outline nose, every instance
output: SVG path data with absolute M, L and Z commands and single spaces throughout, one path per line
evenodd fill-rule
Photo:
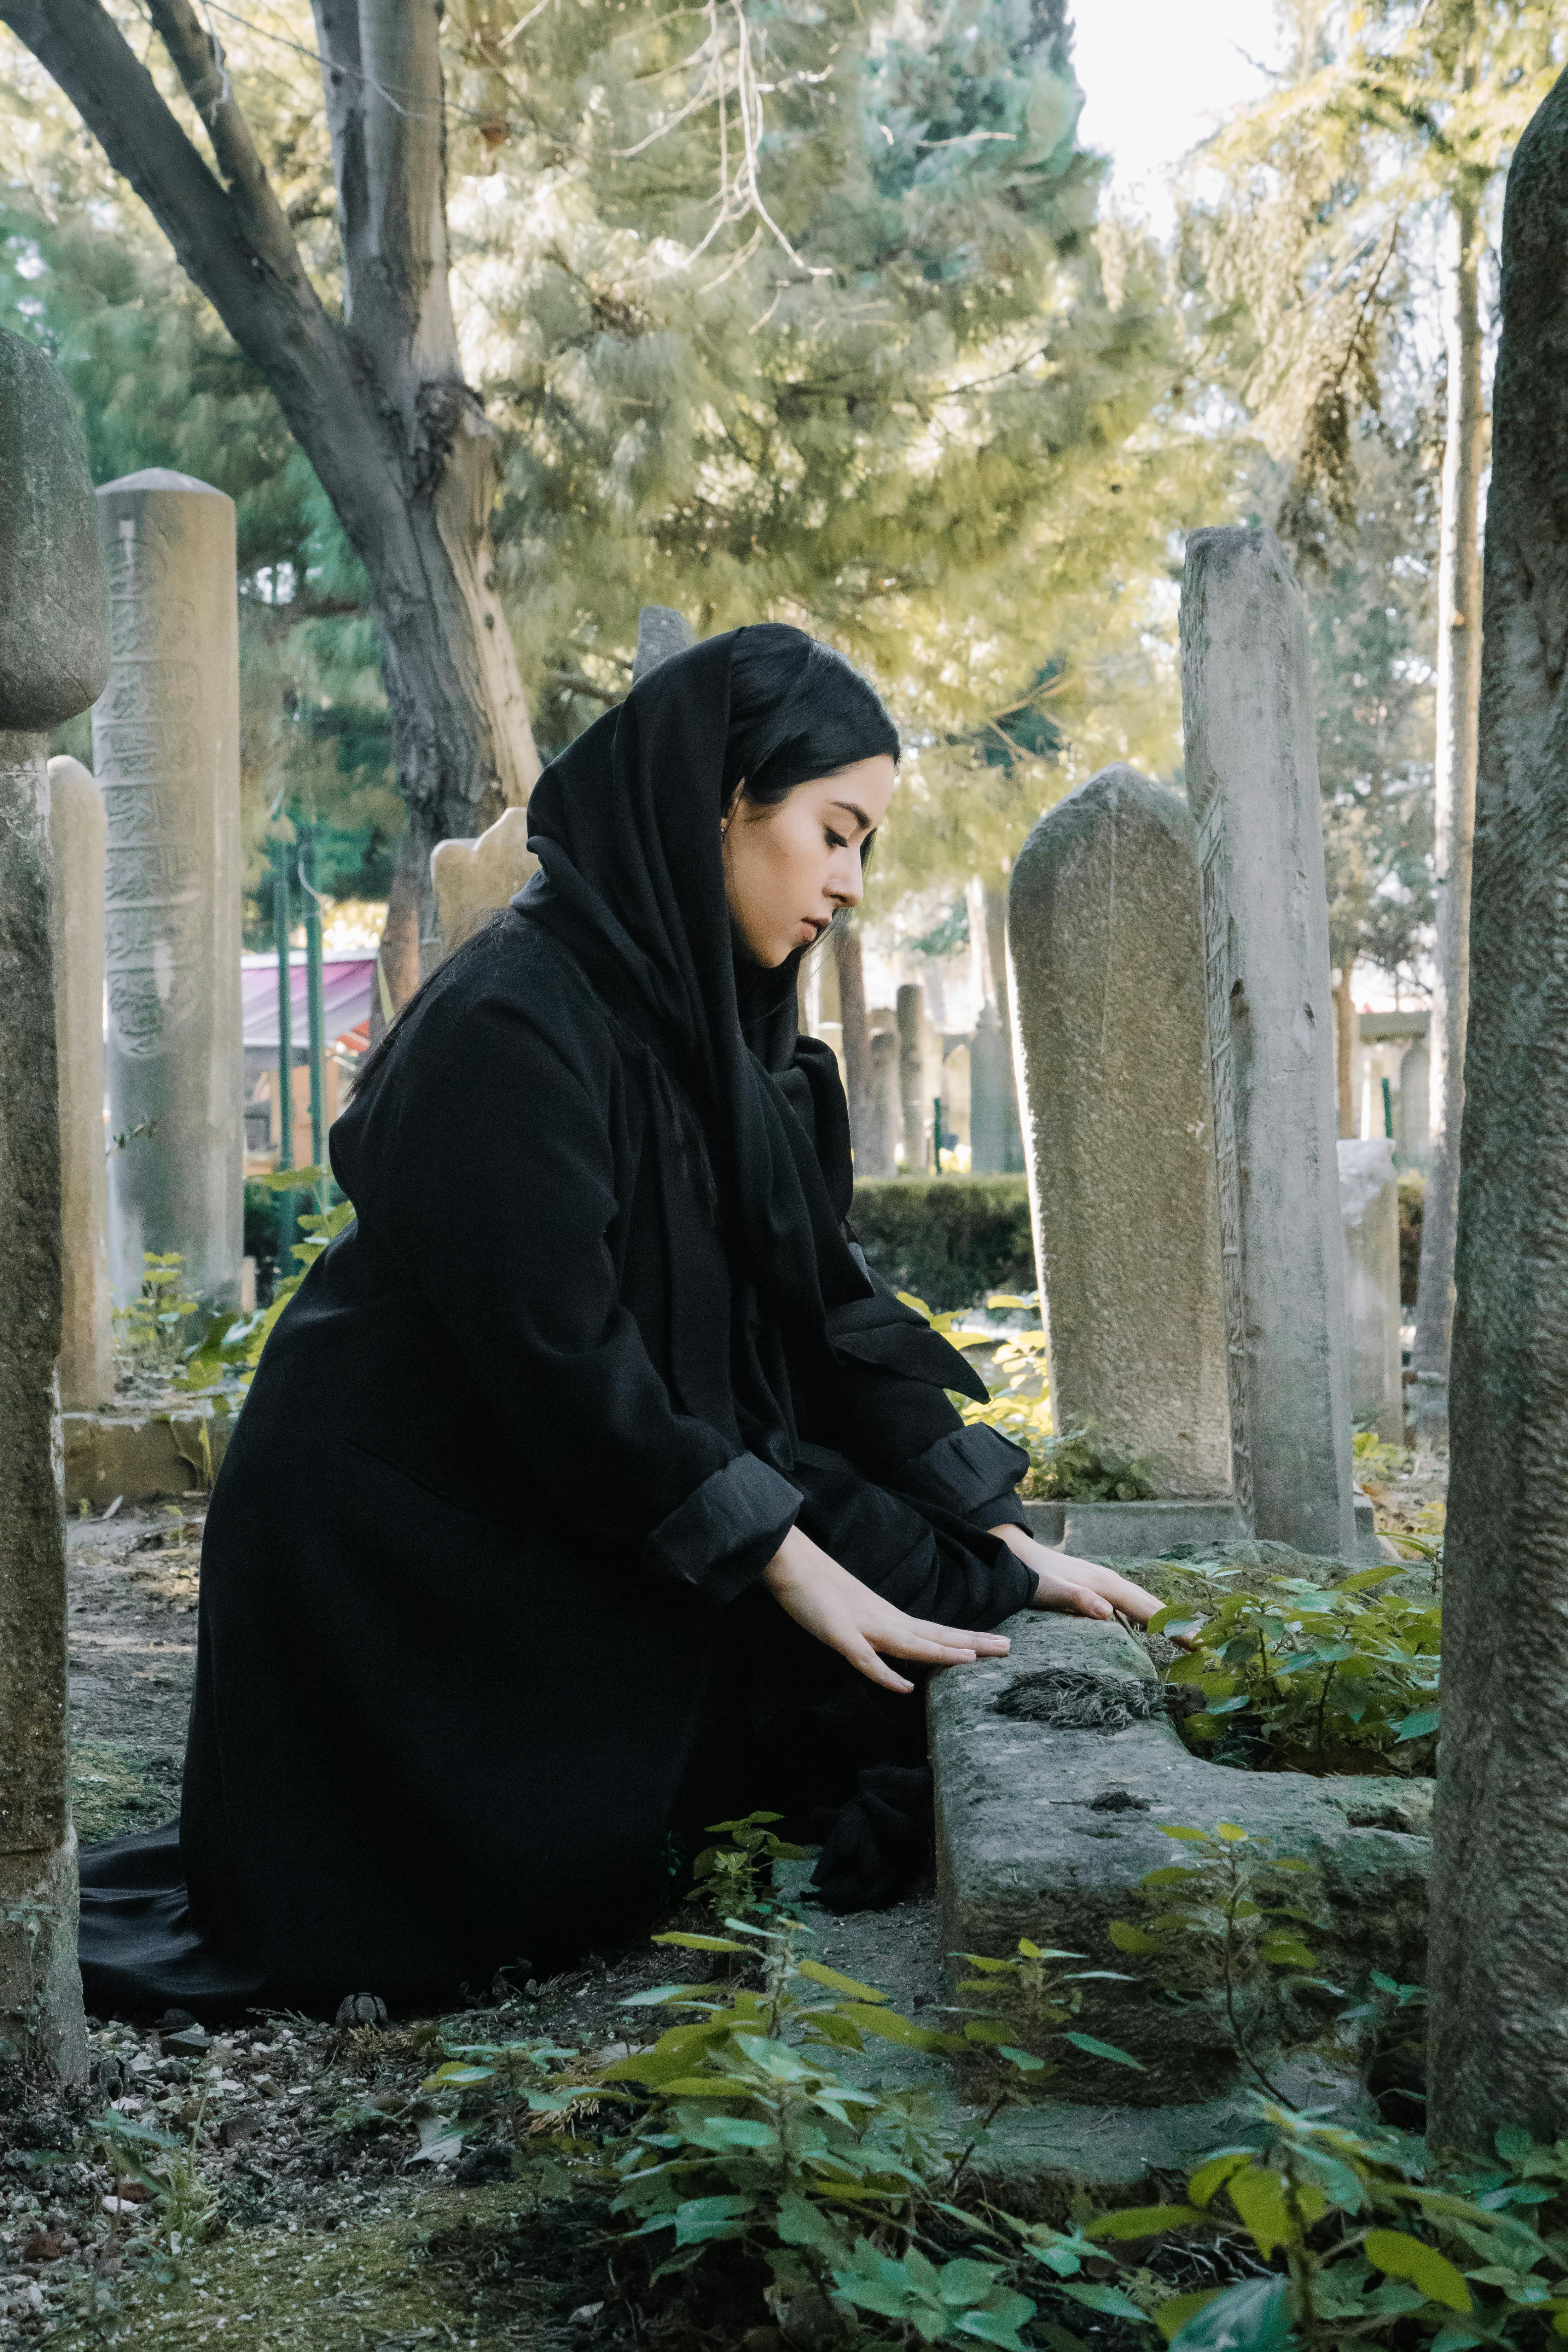
M 842 907 L 852 908 L 858 905 L 863 896 L 863 871 L 858 849 L 852 849 L 836 854 L 826 887 L 826 895 Z

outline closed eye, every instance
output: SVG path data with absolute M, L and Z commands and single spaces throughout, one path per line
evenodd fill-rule
M 847 841 L 835 833 L 829 828 L 825 828 L 826 838 L 828 844 L 836 849 L 847 846 Z

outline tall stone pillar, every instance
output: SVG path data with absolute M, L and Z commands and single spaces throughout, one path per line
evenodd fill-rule
M 1450 1395 L 1450 1471 L 1445 1564 L 1442 1739 L 1438 1763 L 1428 1984 L 1432 1994 L 1428 2126 L 1432 2144 L 1489 2153 L 1499 2126 L 1521 2127 L 1548 2143 L 1568 2128 L 1568 1821 L 1560 1787 L 1568 1728 L 1568 1243 L 1561 1173 L 1568 1160 L 1568 76 L 1563 76 L 1524 131 L 1509 175 L 1502 227 L 1501 331 L 1493 394 L 1492 470 L 1486 530 L 1479 748 Z
M 926 1172 L 927 1098 L 924 1003 L 922 991 L 918 983 L 903 983 L 898 988 L 896 1018 L 898 1023 L 900 1097 L 905 1173 L 919 1174 Z
M 1355 1535 L 1336 1141 L 1325 880 L 1308 638 L 1303 604 L 1278 541 L 1267 530 L 1226 529 L 1197 531 L 1188 540 L 1181 624 L 1187 796 L 1198 831 L 1237 1498 L 1260 1536 L 1340 1559 L 1354 1558 Z
M 1162 1496 L 1223 1496 L 1232 1486 L 1226 1332 L 1221 1303 L 1219 1216 L 1210 1109 L 1197 856 L 1193 822 L 1177 793 L 1113 764 L 1068 794 L 1036 824 L 1013 868 L 1009 918 L 1014 1009 L 1037 1264 L 1048 1312 L 1051 1392 L 1058 1426 L 1091 1425 L 1109 1449 L 1149 1462 Z
M 112 662 L 108 687 L 93 710 L 94 765 L 108 816 L 107 962 L 110 1126 L 128 1139 L 110 1162 L 111 1264 L 117 1295 L 125 1301 L 138 1290 L 144 1252 L 179 1252 L 190 1293 L 210 1307 L 238 1307 L 243 1211 L 243 1065 L 240 1000 L 241 849 L 239 807 L 237 625 L 234 505 L 226 496 L 186 476 L 157 467 L 122 478 L 97 491 L 100 529 L 109 568 Z
M 1431 1163 L 1430 1075 L 1430 1051 L 1425 1038 L 1418 1038 L 1406 1050 L 1400 1062 L 1399 1153 L 1403 1166 L 1426 1173 Z
M 86 2079 L 87 2046 L 76 1955 L 76 1853 L 66 1793 L 67 1680 L 66 1581 L 55 1377 L 60 1338 L 60 1137 L 50 929 L 51 893 L 46 732 L 88 707 L 109 667 L 103 582 L 85 448 L 60 378 L 36 345 L 0 331 L 0 955 L 5 973 L 4 1017 L 0 1019 L 0 2048 L 77 2084 Z
M 1340 1140 L 1337 1149 L 1342 1220 L 1345 1255 L 1345 1298 L 1351 1411 L 1353 1423 L 1392 1444 L 1403 1445 L 1405 1423 L 1402 1363 L 1398 1198 L 1393 1142 L 1381 1139 Z
M 857 1153 L 857 1173 L 887 1178 L 897 1174 L 897 1147 L 900 1119 L 900 1045 L 896 1031 L 886 1027 L 873 1030 L 870 1039 L 871 1085 L 871 1118 L 865 1167 L 861 1169 L 858 1150 Z
M 62 1325 L 58 1372 L 63 1411 L 99 1411 L 113 1399 L 111 1297 L 109 1259 L 109 1191 L 103 1115 L 104 1084 L 103 1016 L 106 835 L 104 803 L 92 776 L 75 758 L 58 757 L 48 761 L 48 824 L 51 864 L 51 926 L 59 1096 L 62 1247 Z

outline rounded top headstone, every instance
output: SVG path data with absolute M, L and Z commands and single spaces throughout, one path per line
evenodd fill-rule
M 171 468 L 155 467 L 142 469 L 100 487 L 97 494 L 100 499 L 131 491 L 180 491 L 195 492 L 226 499 L 227 494 L 201 480 Z
M 0 329 L 0 729 L 40 733 L 77 715 L 97 698 L 107 679 L 110 657 L 106 589 L 86 446 L 63 379 L 42 350 L 20 336 Z

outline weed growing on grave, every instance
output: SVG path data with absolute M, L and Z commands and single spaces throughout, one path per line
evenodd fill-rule
M 718 1924 L 763 1907 L 760 1899 L 763 1885 L 771 1883 L 773 1865 L 779 1861 L 806 1859 L 813 1849 L 782 1841 L 767 1825 L 784 1818 L 776 1812 L 758 1811 L 740 1819 L 708 1825 L 709 1834 L 728 1842 L 712 1844 L 697 1854 L 692 1869 L 696 1898 Z
M 1057 1963 L 1085 1958 L 1085 1955 L 1040 1947 L 1029 1938 L 1020 1938 L 1015 1956 L 1005 1959 L 969 1953 L 953 1955 L 981 1974 L 957 1982 L 957 1991 L 983 1993 L 1001 2012 L 1001 2016 L 984 2014 L 970 2018 L 963 2030 L 966 2040 L 1012 2063 L 1037 2089 L 1058 2070 L 1039 2053 L 1055 2034 L 1087 2054 L 1142 2072 L 1142 2063 L 1125 2052 L 1072 2026 L 1083 2009 L 1083 1984 L 1093 1981 L 1130 1981 L 1123 1972 L 1089 1968 L 1063 1971 Z
M 181 1364 L 184 1337 L 191 1318 L 200 1312 L 199 1302 L 185 1294 L 183 1255 L 178 1253 L 144 1253 L 142 1278 L 138 1297 L 127 1307 L 114 1310 L 114 1348 L 124 1367 L 133 1374 L 172 1380 Z
M 1206 1953 L 1222 1995 L 1227 2032 L 1239 2060 L 1264 2093 L 1276 2100 L 1281 2095 L 1254 2056 L 1242 2020 L 1242 2004 L 1267 1972 L 1311 1970 L 1317 1964 L 1300 1932 L 1317 1924 L 1300 1901 L 1313 1875 L 1309 1863 L 1276 1853 L 1272 1841 L 1221 1821 L 1211 1832 L 1185 1825 L 1160 1825 L 1162 1833 L 1184 1845 L 1184 1859 L 1145 1874 L 1139 1885 L 1155 1913 L 1142 1924 L 1111 1921 L 1108 1932 L 1118 1951 L 1155 1958 L 1162 1977 L 1191 1982 L 1190 1951 L 1195 1944 Z
M 217 2225 L 218 2196 L 202 2174 L 195 2156 L 201 2124 L 199 2113 L 187 2136 L 174 2136 L 126 2116 L 109 2114 L 94 2118 L 89 2126 L 100 2137 L 118 2198 L 124 2181 L 133 2181 L 149 2193 L 158 2209 L 160 2222 L 171 2253 L 176 2257 L 200 2243 Z
M 1179 1600 L 1151 1619 L 1150 1631 L 1185 1638 L 1193 1646 L 1165 1670 L 1167 1684 L 1201 1692 L 1204 1706 L 1181 1719 L 1182 1734 L 1197 1753 L 1219 1751 L 1219 1760 L 1319 1771 L 1377 1769 L 1405 1775 L 1432 1770 L 1439 1720 L 1440 1611 L 1434 1601 L 1395 1596 L 1380 1589 L 1403 1570 L 1394 1563 L 1357 1572 L 1331 1588 L 1295 1579 L 1272 1579 L 1262 1595 L 1231 1591 L 1215 1600 L 1216 1580 L 1201 1578 L 1199 1608 Z M 1177 1580 L 1187 1583 L 1192 1572 L 1176 1569 Z
M 237 1391 L 241 1401 L 277 1320 L 300 1288 L 315 1260 L 354 1219 L 354 1206 L 345 1198 L 332 1202 L 330 1171 L 313 1167 L 268 1173 L 255 1181 L 278 1192 L 314 1190 L 316 1211 L 300 1214 L 298 1223 L 303 1237 L 291 1246 L 300 1271 L 276 1284 L 269 1305 L 248 1317 L 225 1313 L 215 1317 L 186 1358 L 179 1386 L 210 1399 L 216 1411 L 229 1411 Z

